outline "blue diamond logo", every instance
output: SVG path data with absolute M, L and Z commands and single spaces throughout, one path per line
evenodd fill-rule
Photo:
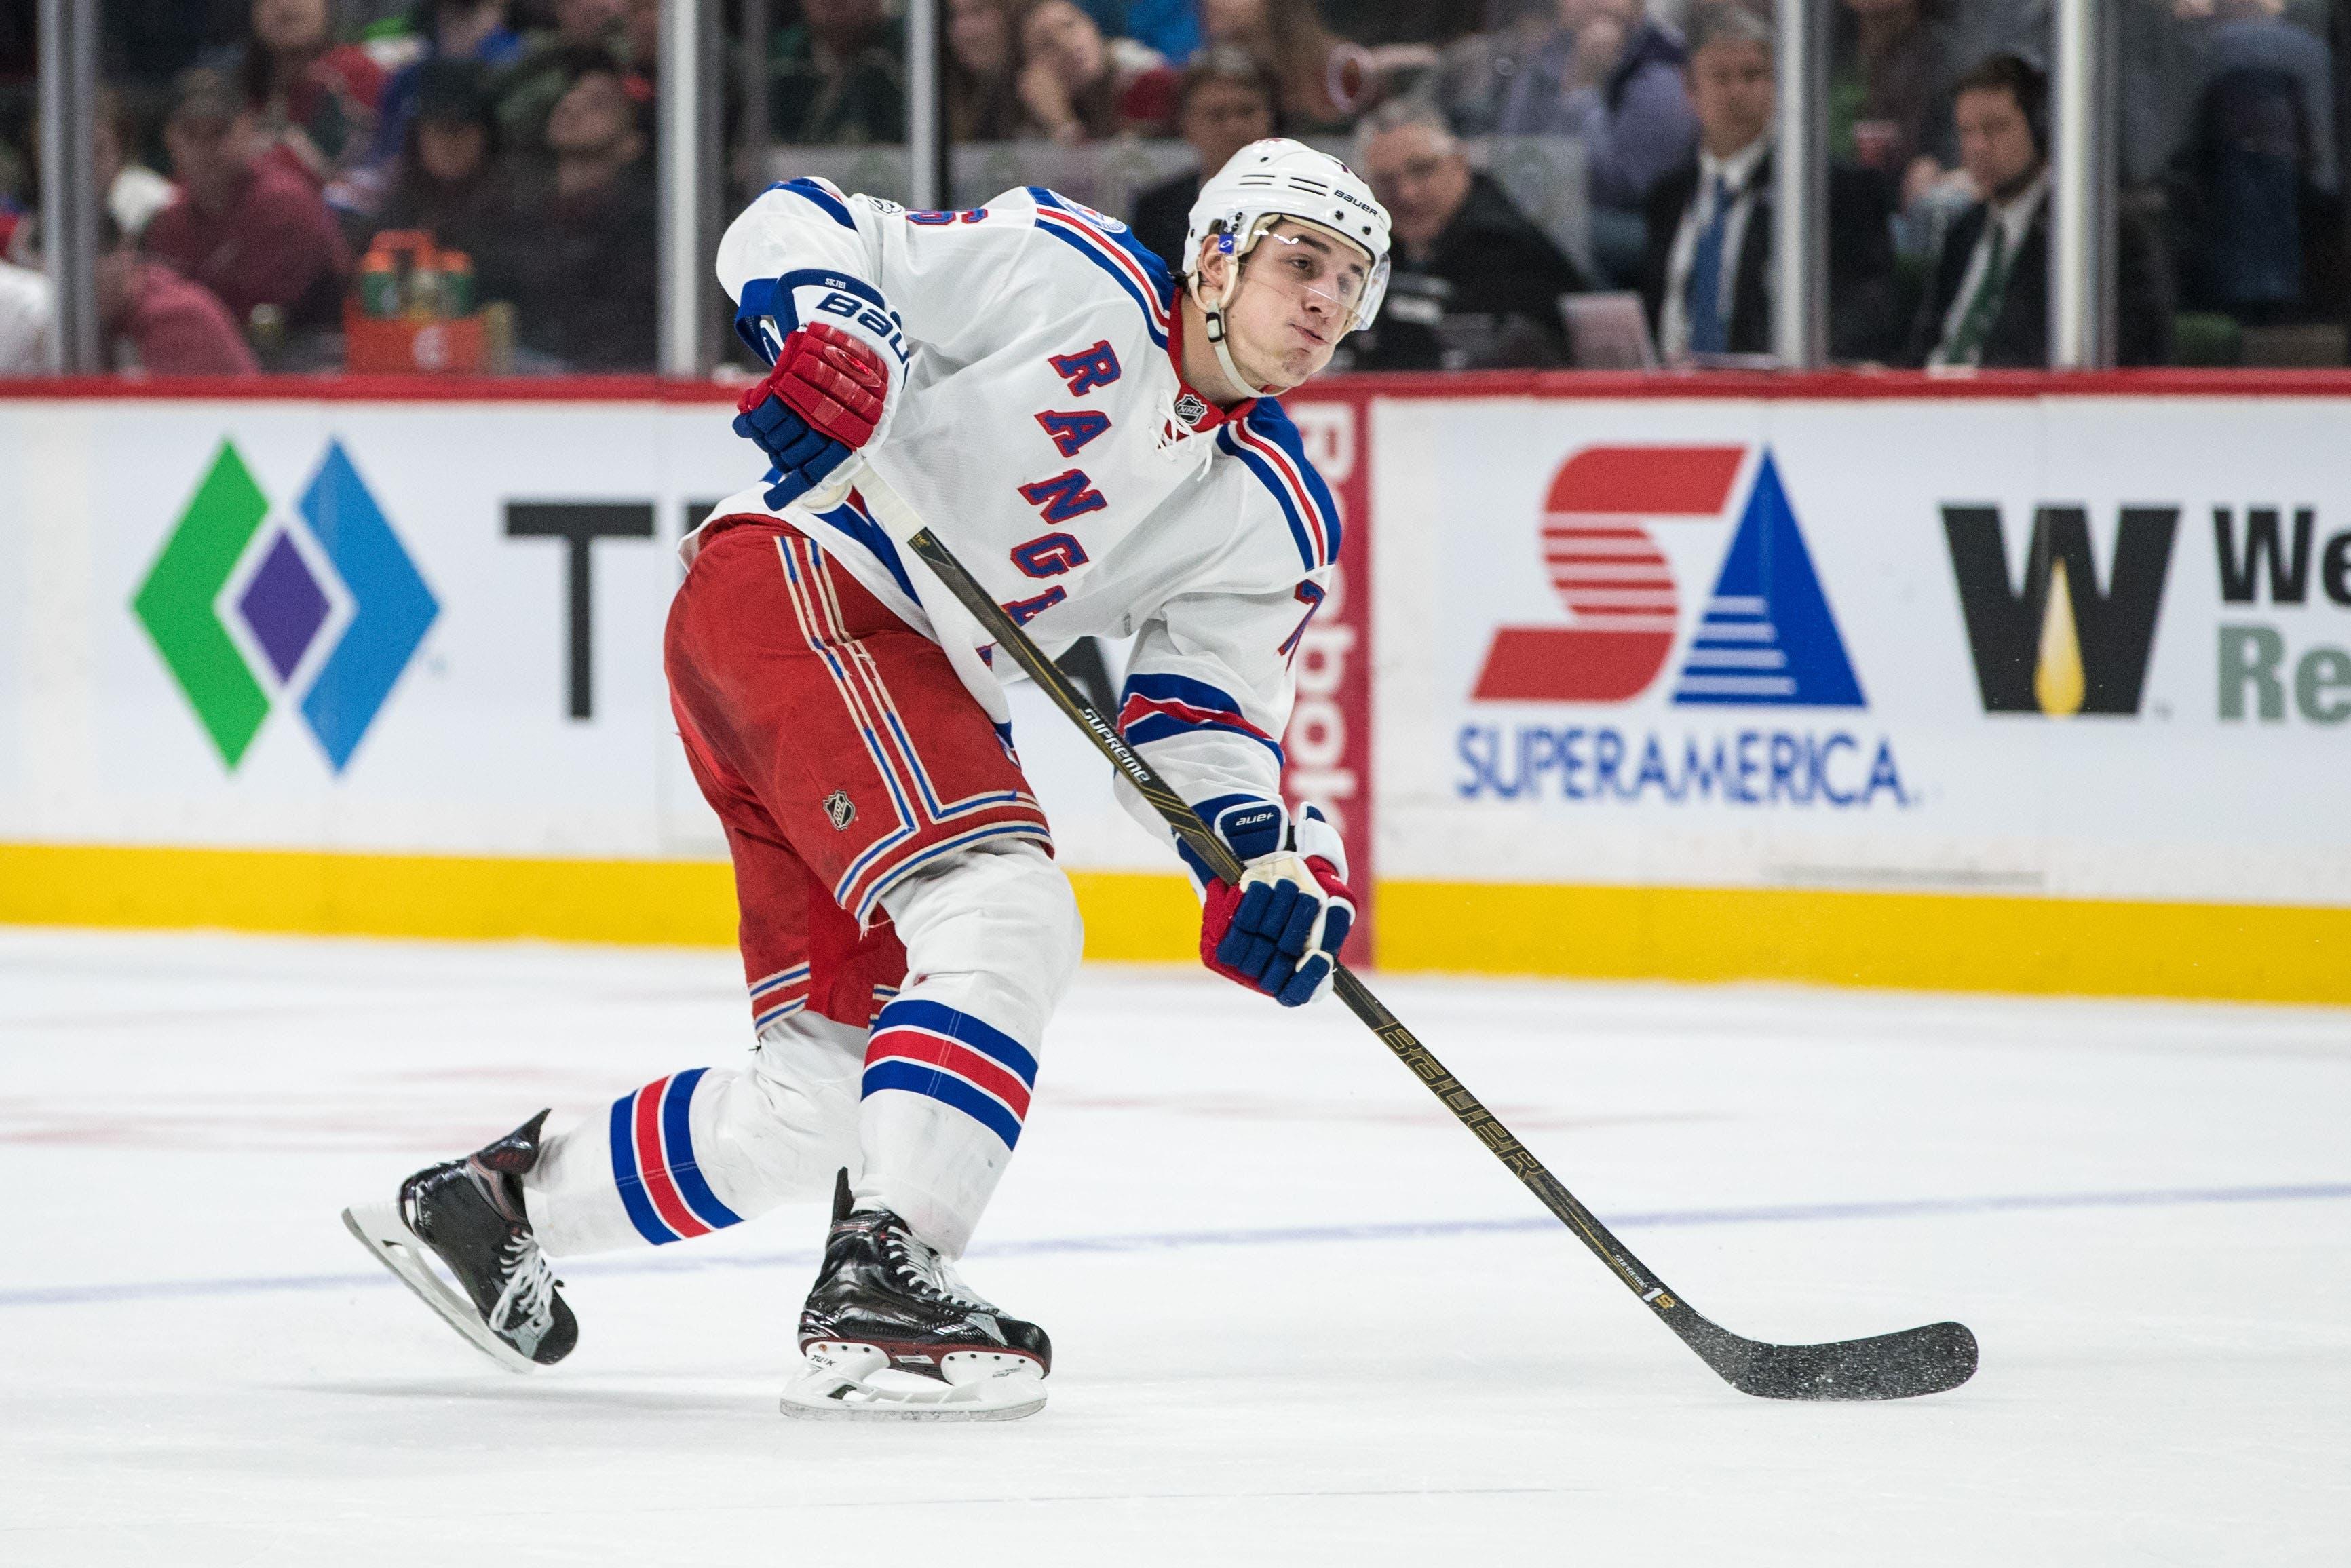
M 339 442 L 333 442 L 298 508 L 352 597 L 355 615 L 300 704 L 303 716 L 337 772 L 343 769 L 438 614 L 439 605 Z

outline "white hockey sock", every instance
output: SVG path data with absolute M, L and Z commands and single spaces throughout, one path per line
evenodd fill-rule
M 611 1108 L 547 1140 L 538 1165 L 523 1180 L 528 1214 L 543 1249 L 555 1257 L 690 1239 L 750 1218 L 787 1199 L 824 1196 L 839 1168 L 857 1166 L 858 1084 L 866 1032 L 804 1011 L 764 1030 L 750 1071 L 694 1069 L 654 1081 L 615 1101 Z
M 1001 840 L 956 853 L 899 883 L 883 897 L 908 956 L 907 980 L 876 1021 L 866 1054 L 860 1134 L 863 1170 L 853 1184 L 856 1207 L 890 1208 L 946 1258 L 960 1257 L 1021 1134 L 1035 1079 L 1036 1055 L 1046 1023 L 1074 974 L 1082 944 L 1081 925 L 1067 879 L 1034 842 Z

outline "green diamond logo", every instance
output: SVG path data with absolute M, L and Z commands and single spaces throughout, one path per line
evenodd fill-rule
M 270 701 L 218 617 L 214 603 L 267 513 L 268 504 L 232 443 L 226 442 L 182 515 L 134 599 L 132 608 L 228 768 L 234 770 L 270 710 Z

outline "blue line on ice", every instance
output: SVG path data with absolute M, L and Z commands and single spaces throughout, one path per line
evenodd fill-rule
M 1629 1213 L 1602 1219 L 1613 1229 L 1782 1223 L 2064 1209 L 2140 1207 L 2351 1198 L 2351 1182 L 2224 1188 L 2184 1188 L 2095 1193 L 2000 1195 Z M 1036 1239 L 975 1246 L 974 1258 L 1172 1250 L 1206 1247 L 1389 1240 L 1549 1230 L 1561 1222 L 1544 1215 L 1510 1219 L 1410 1221 L 1270 1228 Z M 396 1283 L 386 1270 L 366 1272 L 136 1281 L 0 1291 L 0 1309 L 370 1287 Z M 558 1262 L 562 1273 L 584 1276 L 815 1266 L 821 1253 L 809 1249 L 757 1254 L 678 1255 L 569 1259 Z

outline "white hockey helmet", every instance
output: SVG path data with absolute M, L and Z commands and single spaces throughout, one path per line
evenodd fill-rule
M 1288 138 L 1271 138 L 1248 144 L 1205 183 L 1190 211 L 1182 271 L 1190 275 L 1194 299 L 1198 300 L 1197 263 L 1203 243 L 1213 235 L 1222 236 L 1222 249 L 1238 263 L 1278 219 L 1290 218 L 1327 230 L 1365 252 L 1370 265 L 1363 291 L 1349 315 L 1345 330 L 1359 329 L 1373 321 L 1385 293 L 1389 273 L 1390 218 L 1364 181 L 1338 159 Z M 1222 311 L 1201 301 L 1212 343 L 1237 382 L 1224 346 Z

